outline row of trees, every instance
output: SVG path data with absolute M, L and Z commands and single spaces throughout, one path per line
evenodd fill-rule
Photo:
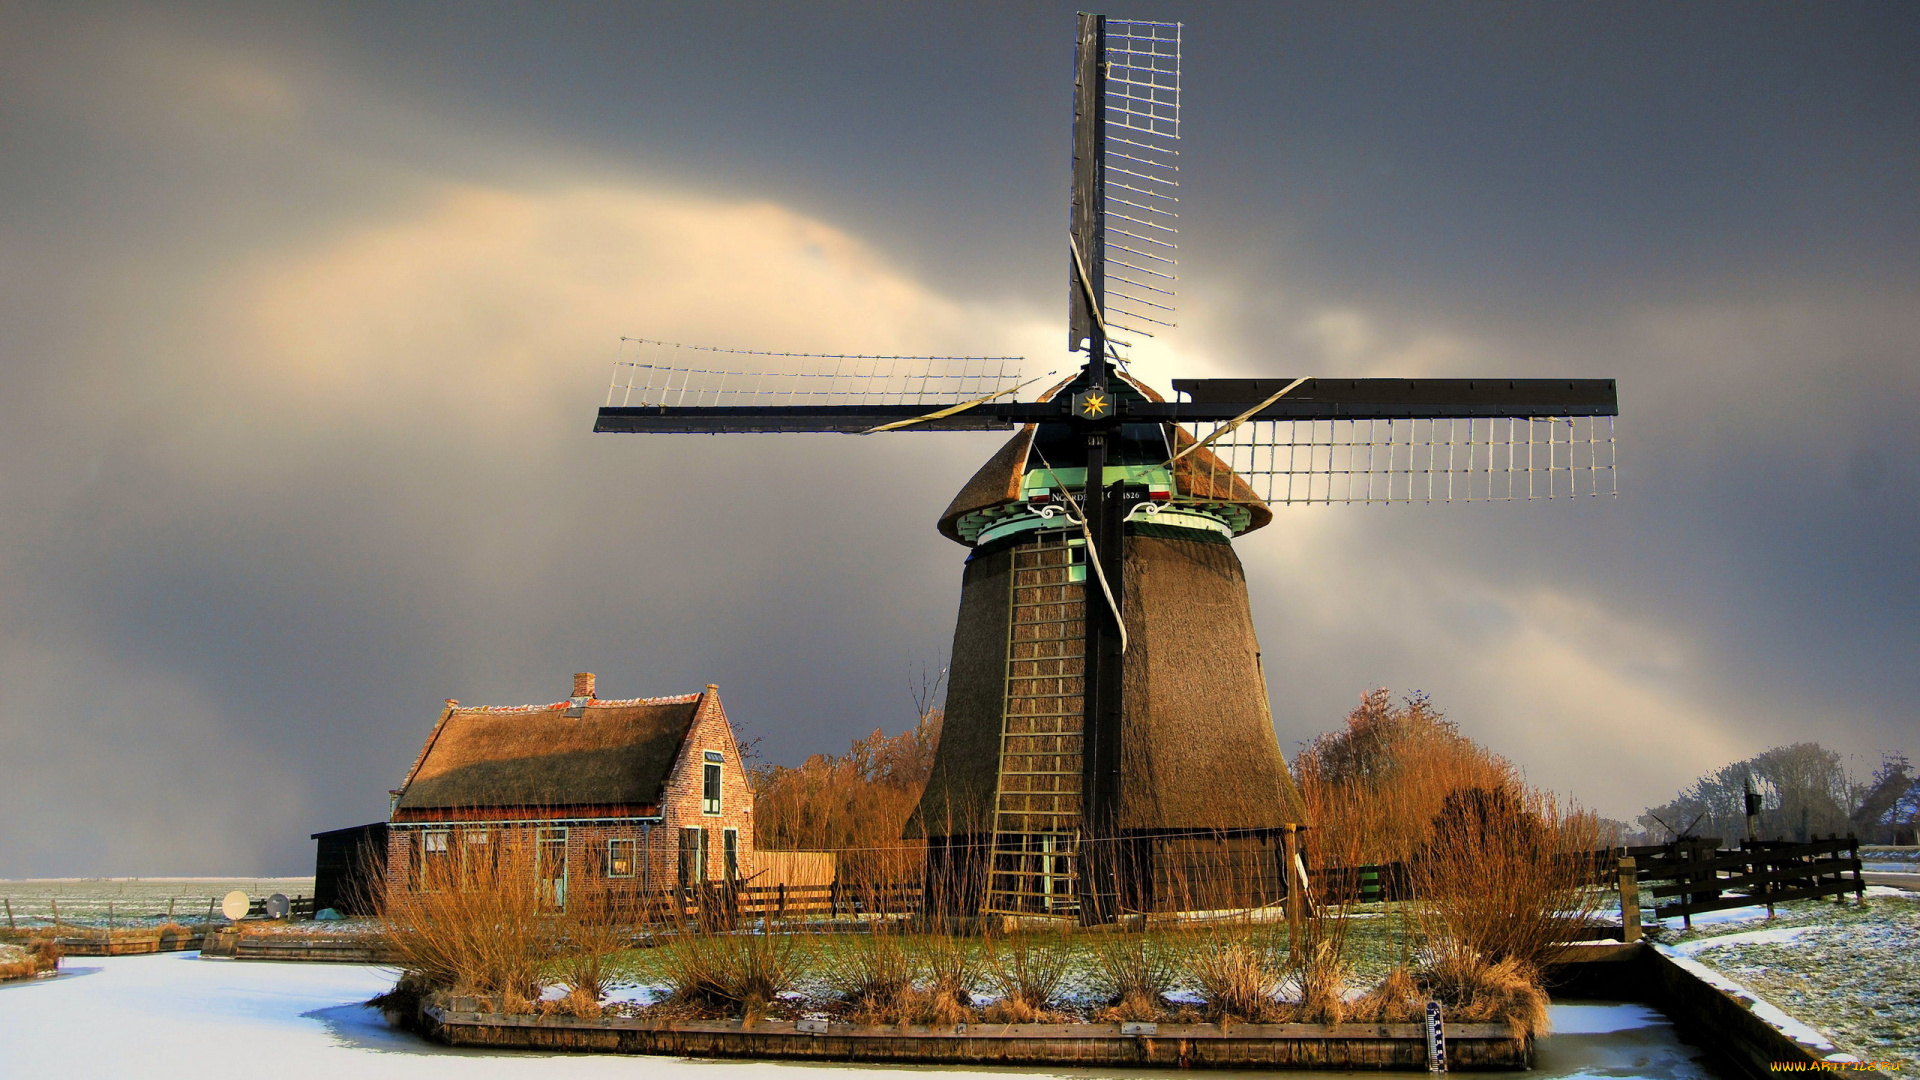
M 1788 838 L 1803 841 L 1816 836 L 1853 832 L 1870 842 L 1891 842 L 1899 838 L 1877 834 L 1899 832 L 1900 812 L 1902 799 L 1911 802 L 1915 782 L 1905 755 L 1889 754 L 1871 779 L 1862 780 L 1848 771 L 1841 755 L 1812 741 L 1773 748 L 1702 776 L 1665 805 L 1651 807 L 1638 819 L 1648 838 L 1658 843 L 1679 835 L 1720 837 L 1725 840 Z M 1757 793 L 1760 805 L 1750 834 L 1746 809 L 1746 792 Z M 1904 831 L 1911 837 L 1914 816 L 1907 810 Z
M 1447 796 L 1467 790 L 1524 792 L 1513 763 L 1470 740 L 1423 695 L 1395 703 L 1384 688 L 1366 693 L 1341 728 L 1310 741 L 1292 763 L 1323 859 L 1344 864 L 1377 864 L 1411 859 L 1427 841 Z M 1643 840 L 1662 843 L 1681 833 L 1737 840 L 1748 836 L 1745 793 L 1751 787 L 1761 801 L 1753 836 L 1799 838 L 1852 831 L 1868 842 L 1912 843 L 1920 815 L 1920 785 L 1906 756 L 1891 753 L 1866 781 L 1849 774 L 1841 755 L 1812 741 L 1773 748 L 1704 775 L 1664 805 L 1651 807 L 1638 820 Z M 930 774 L 943 714 L 922 695 L 916 726 L 891 737 L 880 730 L 854 741 L 844 755 L 816 754 L 797 767 L 766 765 L 754 769 L 757 796 L 756 845 L 766 849 L 841 851 L 845 872 L 886 872 L 879 862 L 914 855 L 899 839 Z M 1622 824 L 1554 811 L 1554 819 L 1580 817 L 1598 845 L 1627 841 Z
M 924 706 L 914 727 L 891 737 L 879 729 L 853 742 L 845 755 L 815 754 L 798 766 L 760 765 L 751 770 L 755 789 L 755 846 L 767 850 L 833 851 L 839 853 L 841 876 L 850 881 L 883 881 L 899 879 L 902 869 L 918 860 L 921 844 L 903 842 L 902 834 L 929 777 L 944 713 L 938 706 Z

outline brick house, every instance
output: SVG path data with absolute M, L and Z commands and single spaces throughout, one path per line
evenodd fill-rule
M 592 673 L 576 674 L 571 698 L 547 705 L 465 707 L 450 699 L 398 790 L 388 824 L 386 889 L 418 888 L 423 872 L 488 846 L 532 845 L 534 871 L 553 904 L 592 892 L 653 893 L 679 886 L 744 882 L 753 876 L 753 793 L 715 684 L 690 695 L 614 700 L 596 698 Z

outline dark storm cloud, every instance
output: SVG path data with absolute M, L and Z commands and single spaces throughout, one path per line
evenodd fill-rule
M 943 660 L 961 555 L 930 521 L 995 440 L 973 437 L 642 440 L 586 434 L 620 332 L 798 349 L 1023 351 L 1044 371 L 1057 355 L 1071 8 L 251 7 L 8 8 L 0 26 L 0 651 L 0 874 L 296 871 L 310 830 L 376 818 L 444 696 L 505 703 L 558 698 L 572 670 L 596 669 L 608 694 L 671 693 L 718 681 L 730 708 L 786 760 L 907 720 L 910 669 Z M 1199 6 L 1130 11 L 1188 21 L 1183 325 L 1141 368 L 1276 374 L 1605 374 L 1622 378 L 1624 496 L 1595 506 L 1294 508 L 1243 544 L 1284 743 L 1326 728 L 1368 684 L 1423 690 L 1538 779 L 1625 815 L 1702 769 L 1801 737 L 1861 755 L 1912 745 L 1920 431 L 1916 432 L 1916 16 L 1884 6 Z

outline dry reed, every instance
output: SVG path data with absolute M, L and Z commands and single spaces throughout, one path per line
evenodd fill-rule
M 666 1006 L 700 1016 L 759 1016 L 781 995 L 792 990 L 806 972 L 812 959 L 813 943 L 801 928 L 770 921 L 757 930 L 710 932 L 697 927 L 676 927 L 659 936 L 655 950 L 658 972 L 669 991 Z
M 820 974 L 827 987 L 855 1010 L 855 1018 L 865 1023 L 895 1023 L 905 1021 L 916 1006 L 916 977 L 918 965 L 903 941 L 903 935 L 883 923 L 876 923 L 867 934 L 838 935 L 833 942 L 822 942 Z
M 1095 966 L 1095 986 L 1108 1007 L 1101 1017 L 1111 1021 L 1156 1021 L 1166 1013 L 1166 996 L 1175 986 L 1186 963 L 1185 949 L 1165 934 L 1143 932 L 1094 934 L 1090 950 Z
M 1203 1014 L 1213 1021 L 1277 1022 L 1286 1018 L 1286 1011 L 1278 999 L 1286 973 L 1284 960 L 1264 935 L 1248 935 L 1237 939 L 1217 937 L 1190 950 L 1187 970 L 1203 1001 Z
M 972 1021 L 973 1015 L 973 995 L 981 979 L 979 958 L 963 939 L 943 929 L 920 937 L 914 942 L 913 955 L 917 965 L 927 980 L 916 1001 L 919 1010 L 910 1018 L 921 1023 L 948 1025 Z
M 1074 953 L 1066 934 L 1055 931 L 1020 931 L 1003 936 L 989 935 L 983 942 L 985 980 L 1000 998 L 986 1009 L 985 1018 L 991 1022 L 1010 1023 L 1052 1022 L 1061 1019 L 1055 1008 L 1061 989 L 1073 965 Z
M 423 870 L 418 889 L 393 888 L 382 905 L 379 920 L 382 941 L 397 955 L 404 983 L 412 993 L 440 991 L 496 998 L 502 1012 L 531 1012 L 546 983 L 542 971 L 551 956 L 557 927 L 544 902 L 528 846 L 501 841 L 471 852 L 460 844 L 459 860 Z
M 600 1017 L 604 1011 L 603 1003 L 613 983 L 612 963 L 617 955 L 629 945 L 630 936 L 620 923 L 617 912 L 607 895 L 602 894 L 574 898 L 557 921 L 555 948 L 557 959 L 553 966 L 553 973 L 567 994 L 555 1004 L 556 1010 L 568 1015 L 590 1018 Z

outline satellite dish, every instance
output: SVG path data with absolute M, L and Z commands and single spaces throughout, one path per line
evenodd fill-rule
M 246 916 L 251 906 L 251 902 L 248 894 L 240 890 L 232 890 L 222 899 L 221 911 L 224 916 L 231 921 L 237 921 Z
M 291 906 L 289 899 L 285 894 L 276 892 L 265 900 L 265 912 L 268 917 L 274 919 L 284 919 L 288 916 Z

